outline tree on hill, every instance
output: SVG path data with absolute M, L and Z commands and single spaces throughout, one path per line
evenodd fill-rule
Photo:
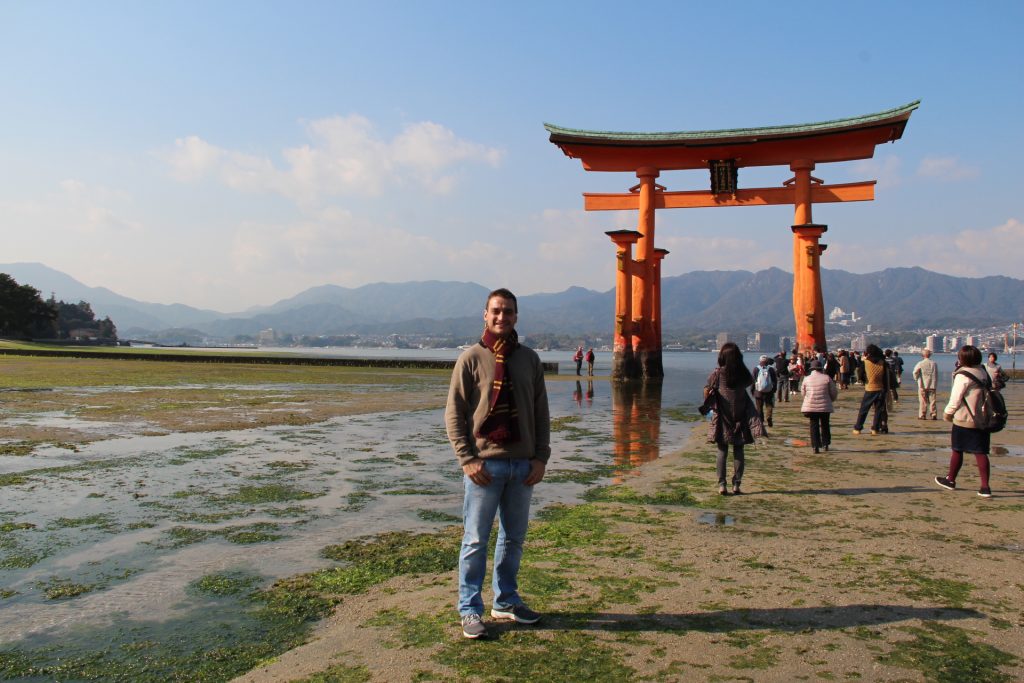
M 97 321 L 90 303 L 81 300 L 77 304 L 58 301 L 52 296 L 47 304 L 55 308 L 57 312 L 56 326 L 58 338 L 65 339 L 87 337 L 105 340 L 117 340 L 117 335 L 116 327 L 109 317 Z
M 0 336 L 27 339 L 35 337 L 52 337 L 56 329 L 57 310 L 48 302 L 43 301 L 38 290 L 28 285 L 20 285 L 8 274 L 0 273 Z
M 37 289 L 28 285 L 20 285 L 10 274 L 0 273 L 0 336 L 24 339 L 67 339 L 83 337 L 105 340 L 117 340 L 116 326 L 109 317 L 97 321 L 90 303 L 83 301 L 74 304 L 58 301 L 52 294 L 49 300 L 44 301 Z

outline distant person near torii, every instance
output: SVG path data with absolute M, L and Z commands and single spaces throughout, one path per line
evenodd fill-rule
M 932 350 L 926 349 L 922 351 L 923 358 L 913 368 L 912 375 L 918 384 L 919 405 L 918 420 L 924 420 L 929 418 L 933 420 L 937 420 L 936 394 L 938 379 L 938 367 L 935 361 L 931 360 Z

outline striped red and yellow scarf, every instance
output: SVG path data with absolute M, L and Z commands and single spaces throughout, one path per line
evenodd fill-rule
M 514 397 L 511 376 L 507 371 L 506 360 L 519 347 L 517 333 L 513 330 L 507 338 L 502 338 L 485 329 L 480 343 L 495 354 L 495 371 L 489 399 L 489 412 L 477 432 L 477 436 L 496 443 L 518 442 L 520 438 L 518 415 Z

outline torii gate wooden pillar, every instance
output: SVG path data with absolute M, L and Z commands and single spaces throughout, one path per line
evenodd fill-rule
M 669 252 L 655 247 L 655 210 L 661 208 L 686 208 L 790 204 L 794 205 L 793 236 L 794 281 L 793 298 L 796 342 L 802 349 L 826 348 L 823 295 L 820 279 L 820 257 L 826 246 L 818 242 L 828 226 L 812 222 L 812 205 L 818 203 L 874 200 L 874 181 L 828 185 L 811 175 L 817 164 L 871 158 L 877 145 L 899 139 L 919 100 L 901 107 L 863 116 L 818 123 L 762 128 L 666 133 L 621 133 L 572 129 L 545 124 L 551 139 L 568 157 L 580 159 L 586 171 L 634 172 L 641 182 L 623 194 L 584 194 L 585 210 L 638 210 L 638 230 L 608 232 L 617 249 L 616 328 L 612 376 L 617 379 L 659 380 L 663 377 L 660 290 L 661 259 Z M 737 184 L 739 167 L 787 165 L 795 175 L 781 187 L 740 189 Z M 663 171 L 702 169 L 711 171 L 711 191 L 669 192 L 655 181 Z M 638 247 L 635 261 L 630 253 L 634 242 Z

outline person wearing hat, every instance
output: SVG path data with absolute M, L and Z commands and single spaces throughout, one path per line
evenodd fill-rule
M 773 426 L 773 411 L 775 395 L 778 379 L 774 364 L 767 355 L 761 355 L 758 366 L 754 368 L 752 375 L 754 383 L 753 395 L 757 412 L 761 418 L 769 427 Z
M 833 402 L 838 396 L 837 388 L 833 379 L 824 373 L 822 361 L 815 359 L 809 365 L 810 372 L 804 380 L 801 386 L 803 397 L 801 411 L 810 421 L 810 435 L 811 445 L 815 454 L 819 453 L 822 448 L 827 452 L 831 441 L 830 424 L 830 414 L 834 411 Z

